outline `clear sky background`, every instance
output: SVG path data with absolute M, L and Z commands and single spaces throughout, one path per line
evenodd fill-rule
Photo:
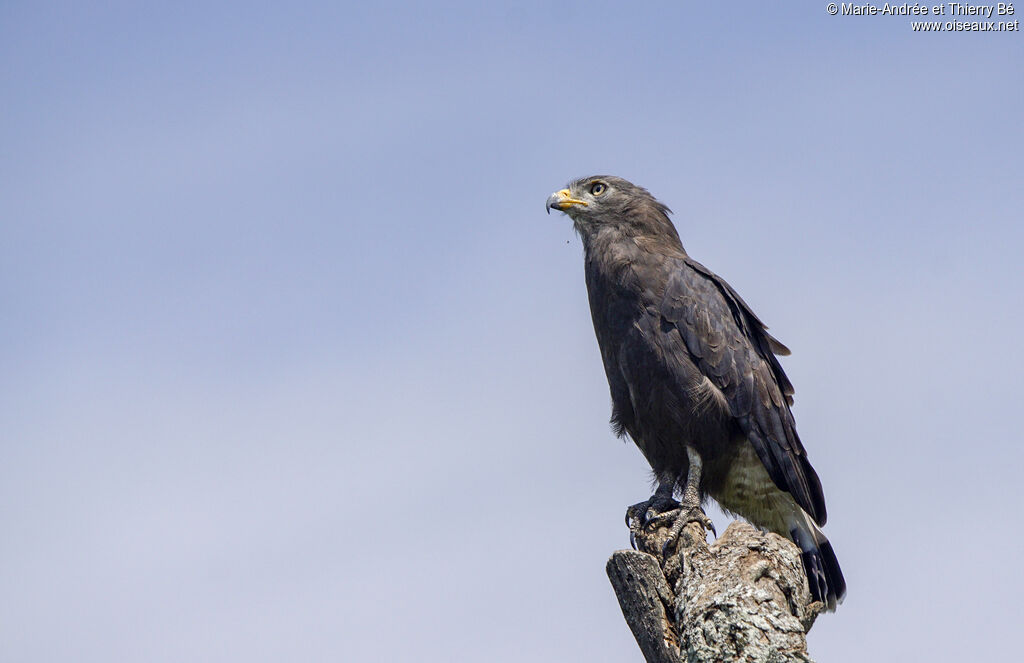
M 1021 463 L 1024 146 L 1024 41 L 1020 32 L 915 34 L 907 17 L 830 17 L 824 3 L 323 3 L 278 8 L 247 3 L 0 3 L 0 661 L 641 661 L 603 571 L 609 553 L 628 545 L 623 509 L 649 495 L 649 476 L 638 451 L 608 430 L 609 397 L 586 302 L 580 244 L 564 215 L 544 215 L 545 198 L 573 177 L 610 172 L 645 186 L 670 206 L 688 252 L 728 279 L 795 354 L 783 363 L 797 388 L 795 416 L 829 501 L 829 533 L 849 582 L 848 600 L 809 634 L 817 660 L 1004 660 L 1019 641 L 1023 545 Z

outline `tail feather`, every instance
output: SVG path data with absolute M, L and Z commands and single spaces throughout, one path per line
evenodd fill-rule
M 813 599 L 824 603 L 828 611 L 834 611 L 837 605 L 842 602 L 846 594 L 846 583 L 831 544 L 821 531 L 815 527 L 809 532 L 798 529 L 792 530 L 792 537 L 802 550 L 802 561 Z

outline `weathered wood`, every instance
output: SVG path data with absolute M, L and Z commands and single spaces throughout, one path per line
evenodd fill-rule
M 659 524 L 644 530 L 636 537 L 639 550 L 614 552 L 606 567 L 626 619 L 648 663 L 674 663 L 685 660 L 690 663 L 721 662 L 768 663 L 811 662 L 806 650 L 806 634 L 823 605 L 811 600 L 797 546 L 776 534 L 761 532 L 747 523 L 735 522 L 711 545 L 706 544 L 704 528 L 697 522 L 689 523 L 663 562 L 660 553 L 666 539 L 667 524 Z
M 618 551 L 611 556 L 606 567 L 608 576 L 615 590 L 624 616 L 648 663 L 683 663 L 678 640 L 671 617 L 675 609 L 675 597 L 668 585 L 656 558 L 648 554 L 635 551 Z

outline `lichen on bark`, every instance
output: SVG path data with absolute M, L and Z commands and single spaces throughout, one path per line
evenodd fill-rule
M 743 661 L 747 663 L 811 662 L 806 650 L 806 634 L 824 605 L 812 601 L 802 567 L 799 549 L 792 542 L 775 534 L 763 532 L 744 522 L 733 522 L 720 538 L 708 545 L 703 525 L 692 521 L 664 556 L 660 553 L 668 537 L 668 525 L 659 524 L 643 529 L 636 538 L 638 551 L 617 551 L 611 557 L 606 568 L 624 615 L 648 663 Z

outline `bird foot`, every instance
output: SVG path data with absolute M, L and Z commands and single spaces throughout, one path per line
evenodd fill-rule
M 633 549 L 637 549 L 636 537 L 646 526 L 666 513 L 674 513 L 680 509 L 680 503 L 674 499 L 663 495 L 655 494 L 649 499 L 630 506 L 626 510 L 625 522 L 630 531 L 630 542 Z
M 670 549 L 678 539 L 686 525 L 692 522 L 700 524 L 706 530 L 710 530 L 717 539 L 717 533 L 713 523 L 699 505 L 690 506 L 681 504 L 678 509 L 660 514 L 648 521 L 648 525 L 656 526 L 673 522 L 667 538 L 662 547 L 662 557 L 667 558 Z
M 655 494 L 651 498 L 628 507 L 626 513 L 626 525 L 631 527 L 634 522 L 638 522 L 641 526 L 646 524 L 656 517 L 667 512 L 671 512 L 679 509 L 681 505 L 678 501 L 670 497 Z
M 656 528 L 671 524 L 667 539 L 661 547 L 662 558 L 667 559 L 669 551 L 678 539 L 686 525 L 692 522 L 698 523 L 706 530 L 710 530 L 717 539 L 717 532 L 713 523 L 698 504 L 692 505 L 681 503 L 673 498 L 655 494 L 651 498 L 628 507 L 625 520 L 630 532 L 630 542 L 633 549 L 637 549 L 637 536 L 642 534 L 646 529 L 648 534 Z

